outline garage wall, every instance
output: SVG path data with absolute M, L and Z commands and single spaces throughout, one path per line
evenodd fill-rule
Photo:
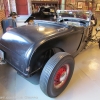
M 5 11 L 4 10 L 0 10 L 0 31 L 2 29 L 1 24 L 1 22 L 4 18 L 5 20 Z
M 9 0 L 10 2 L 9 1 L 10 5 L 9 4 L 10 7 L 11 12 L 16 12 L 16 5 L 15 0 Z
M 2 1 L 0 0 L 0 32 L 2 28 L 1 26 L 1 22 L 4 18 L 5 20 L 5 5 L 3 0 Z
M 32 0 L 27 0 L 28 2 L 28 14 L 30 15 L 32 12 L 31 1 Z
M 97 17 L 98 20 L 100 20 L 100 0 L 95 0 L 95 7 L 96 5 L 95 13 Z M 97 6 L 99 3 L 99 9 Z
M 65 0 L 61 0 L 61 10 L 64 10 L 65 8 Z

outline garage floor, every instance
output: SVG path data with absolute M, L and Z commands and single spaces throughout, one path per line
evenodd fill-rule
M 76 62 L 73 76 L 69 84 L 66 89 L 65 89 L 61 95 L 56 98 L 50 98 L 45 95 L 41 90 L 39 86 L 39 73 L 38 73 L 34 76 L 28 79 L 26 79 L 17 74 L 17 73 L 9 64 L 1 65 L 0 66 L 0 100 L 100 100 L 100 50 L 98 46 L 98 44 L 89 44 L 89 47 L 85 50 L 84 50 L 75 58 L 75 62 Z

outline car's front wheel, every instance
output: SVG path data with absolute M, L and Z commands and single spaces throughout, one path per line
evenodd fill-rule
M 72 76 L 74 68 L 74 61 L 73 57 L 69 54 L 65 52 L 59 52 L 57 53 L 50 58 L 44 67 L 40 77 L 40 87 L 45 94 L 50 97 L 56 97 L 60 94 L 61 94 L 64 89 L 65 89 L 69 82 Z

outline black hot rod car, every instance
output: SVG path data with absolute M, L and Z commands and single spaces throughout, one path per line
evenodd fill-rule
M 90 14 L 85 13 L 77 11 L 60 11 L 59 15 L 58 20 L 62 20 L 62 15 L 67 14 L 71 14 L 75 16 L 73 17 L 66 17 L 66 19 L 63 18 L 64 21 L 57 21 L 57 22 L 38 20 L 34 21 L 34 25 L 31 25 L 23 26 L 12 29 L 4 34 L 0 40 L 0 53 L 3 55 L 4 53 L 4 58 L 12 67 L 16 69 L 17 72 L 26 77 L 29 77 L 35 74 L 37 71 L 42 70 L 40 77 L 40 86 L 43 92 L 50 97 L 55 97 L 57 96 L 65 89 L 69 82 L 72 76 L 74 68 L 74 57 L 78 54 L 84 49 L 87 44 L 87 40 L 91 37 L 93 26 L 90 20 Z M 1 57 L 3 60 L 3 56 Z

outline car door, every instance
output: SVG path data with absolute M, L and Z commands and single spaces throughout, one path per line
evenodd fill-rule
M 77 52 L 81 42 L 84 32 L 84 27 L 74 27 L 73 25 L 73 27 L 69 29 L 66 31 L 66 35 L 61 36 L 58 40 L 56 38 L 55 42 L 57 42 L 57 46 L 58 46 L 64 50 L 65 51 L 73 55 Z
M 79 51 L 85 48 L 86 46 L 90 40 L 92 36 L 93 26 L 94 25 L 91 25 L 87 27 L 84 27 L 84 33 L 82 37 L 82 40 L 79 47 L 78 51 Z

